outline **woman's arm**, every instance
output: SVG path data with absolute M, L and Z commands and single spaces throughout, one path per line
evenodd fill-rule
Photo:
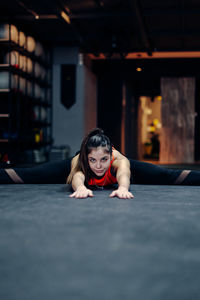
M 114 150 L 114 157 L 116 158 L 112 165 L 114 169 L 116 172 L 116 177 L 118 184 L 118 189 L 112 192 L 110 196 L 111 197 L 118 196 L 116 197 L 123 198 L 132 198 L 134 197 L 132 193 L 130 191 L 129 193 L 130 181 L 131 172 L 130 169 L 130 164 L 128 159 L 119 152 L 116 150 Z
M 85 181 L 85 177 L 82 171 L 77 170 L 77 166 L 79 157 L 79 154 L 72 159 L 71 164 L 71 170 L 70 174 L 67 179 L 67 182 L 65 183 L 71 184 L 74 191 L 75 192 L 71 194 L 70 197 L 80 198 L 84 198 L 89 197 L 87 196 L 93 197 L 93 194 L 91 190 L 87 189 L 84 183 Z
M 85 178 L 84 174 L 80 171 L 79 171 L 75 173 L 72 180 L 72 187 L 74 191 L 75 192 L 71 194 L 70 197 L 81 198 L 93 197 L 93 193 L 89 188 L 88 190 L 84 184 Z

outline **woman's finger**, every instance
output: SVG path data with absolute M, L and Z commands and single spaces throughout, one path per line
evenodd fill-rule
M 116 191 L 113 191 L 110 195 L 110 197 L 112 197 L 116 196 Z
M 69 197 L 75 197 L 76 192 L 75 192 L 71 194 L 70 193 Z
M 94 192 L 90 191 L 88 192 L 88 196 L 93 197 L 93 193 Z

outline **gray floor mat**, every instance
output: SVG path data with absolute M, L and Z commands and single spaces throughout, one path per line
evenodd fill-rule
M 63 185 L 30 185 L 0 185 L 0 299 L 5 300 L 67 300 L 134 300 L 156 300 L 199 299 L 200 295 L 200 187 L 184 186 L 172 186 L 132 185 L 131 189 L 136 198 L 129 200 L 124 200 L 116 198 L 109 198 L 110 190 L 94 191 L 94 198 L 80 199 L 70 199 L 68 187 Z

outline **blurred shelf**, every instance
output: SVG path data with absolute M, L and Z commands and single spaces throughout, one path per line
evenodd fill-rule
M 1 114 L 0 112 L 0 118 L 9 118 L 10 116 L 10 114 Z
M 51 86 L 48 82 L 47 80 L 43 79 L 42 80 L 39 76 L 37 77 L 33 75 L 35 74 L 31 74 L 20 69 L 20 68 L 10 64 L 0 64 L 0 72 L 2 71 L 6 71 L 19 76 L 23 78 L 38 84 L 39 85 L 43 87 L 45 87 L 50 88 Z
M 51 80 L 52 80 L 50 60 L 51 55 L 49 50 L 43 45 L 41 45 L 45 51 L 41 52 L 41 56 L 34 55 L 40 52 L 30 52 L 26 49 L 15 42 L 7 39 L 0 39 L 1 62 L 7 62 L 0 64 L 1 85 L 0 94 L 0 164 L 5 154 L 12 163 L 18 160 L 25 160 L 24 152 L 46 152 L 52 144 L 52 101 Z M 13 60 L 13 56 L 11 56 L 13 51 L 17 51 L 16 60 L 17 64 Z M 19 64 L 23 61 L 23 65 Z
M 15 51 L 19 52 L 21 54 L 26 55 L 24 56 L 28 57 L 42 65 L 46 68 L 51 68 L 51 66 L 48 61 L 39 56 L 35 55 L 34 52 L 30 52 L 26 49 L 13 41 L 5 39 L 0 39 L 0 47 L 1 47 L 10 51 L 12 50 Z
M 39 128 L 43 127 L 47 127 L 51 126 L 51 123 L 43 121 L 35 120 L 29 121 L 32 123 L 30 124 L 34 126 L 32 127 L 38 128 L 39 126 Z

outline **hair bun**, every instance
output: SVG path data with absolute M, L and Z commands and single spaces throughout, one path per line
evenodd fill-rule
M 89 136 L 90 137 L 97 135 L 97 134 L 102 135 L 104 134 L 104 131 L 100 128 L 94 128 L 94 129 L 90 131 Z

